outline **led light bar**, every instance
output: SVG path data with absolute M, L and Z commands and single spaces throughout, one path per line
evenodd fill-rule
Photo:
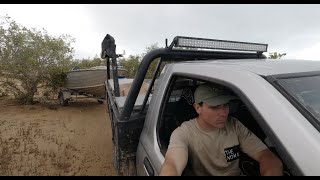
M 177 47 L 195 48 L 214 49 L 231 50 L 250 51 L 263 52 L 267 52 L 267 49 L 268 45 L 266 44 L 253 43 L 236 41 L 219 40 L 213 39 L 206 39 L 200 38 L 186 37 L 178 36 L 175 38 L 175 42 L 174 46 Z

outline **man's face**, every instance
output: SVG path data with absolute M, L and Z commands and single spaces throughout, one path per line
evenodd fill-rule
M 199 118 L 203 120 L 207 125 L 216 128 L 223 128 L 225 125 L 229 112 L 229 105 L 227 104 L 215 106 L 209 106 L 208 104 L 204 103 L 203 103 L 201 107 L 199 104 L 195 104 L 196 111 L 198 112 L 199 116 Z

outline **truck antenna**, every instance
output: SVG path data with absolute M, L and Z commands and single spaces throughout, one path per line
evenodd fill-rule
M 166 48 L 168 48 L 168 39 L 166 37 L 165 42 Z

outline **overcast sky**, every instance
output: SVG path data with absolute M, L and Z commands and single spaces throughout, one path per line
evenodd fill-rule
M 74 57 L 78 59 L 93 57 L 100 54 L 101 48 L 101 43 L 106 34 L 109 34 L 115 38 L 118 54 L 123 53 L 124 49 L 127 55 L 132 55 L 144 53 L 146 47 L 156 43 L 161 47 L 165 46 L 166 37 L 170 43 L 175 36 L 186 36 L 251 42 L 264 43 L 268 44 L 268 52 L 274 52 L 287 53 L 286 59 L 303 59 L 320 60 L 318 53 L 320 49 L 320 5 L 237 5 L 205 4 L 199 5 L 191 4 L 187 5 L 179 4 L 144 5 L 138 4 L 127 5 L 107 4 L 87 4 L 83 5 L 79 4 L 44 4 L 40 5 L 32 4 L 16 5 L 4 4 L 0 4 L 0 15 L 2 16 L 6 14 L 12 18 L 18 23 L 28 27 L 43 28 L 47 30 L 50 35 L 57 36 L 64 34 L 68 34 L 75 38 L 76 42 L 72 44 L 75 50 Z

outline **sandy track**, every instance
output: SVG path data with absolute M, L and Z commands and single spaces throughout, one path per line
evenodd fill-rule
M 95 99 L 85 99 L 70 103 L 70 105 L 65 107 L 58 106 L 52 109 L 39 105 L 32 105 L 18 106 L 10 102 L 0 99 L 0 175 L 16 175 L 20 176 L 25 175 L 48 175 L 50 176 L 63 175 L 67 176 L 72 175 L 85 175 L 99 176 L 108 175 L 110 176 L 117 175 L 112 165 L 112 137 L 109 118 L 105 104 L 99 104 Z

